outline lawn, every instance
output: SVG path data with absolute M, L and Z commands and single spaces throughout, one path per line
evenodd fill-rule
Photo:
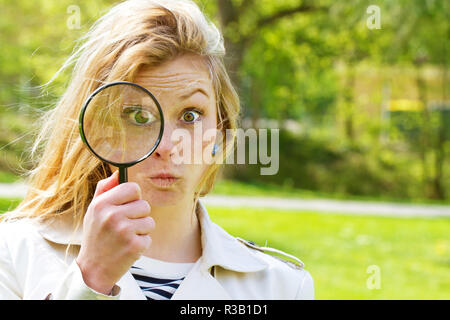
M 342 215 L 304 212 L 246 209 L 209 208 L 211 218 L 230 233 L 255 242 L 261 245 L 267 244 L 298 257 L 305 263 L 306 268 L 312 275 L 315 281 L 316 299 L 450 299 L 450 219 L 396 218 L 386 217 Z M 374 275 L 369 266 L 376 265 L 380 272 L 380 289 L 368 288 L 367 283 Z
M 450 239 L 448 235 L 450 228 L 450 219 L 440 218 L 425 219 L 421 218 L 401 218 L 328 214 L 310 212 L 282 211 L 255 209 L 231 209 L 210 207 L 209 211 L 212 219 L 233 235 L 254 241 L 258 244 L 272 246 L 301 258 L 315 280 L 316 299 L 450 299 Z M 367 283 L 375 274 L 367 272 L 372 265 L 379 269 L 380 288 L 368 288 Z M 0 213 L 17 204 L 16 199 L 11 206 L 11 201 L 3 198 L 0 202 Z
M 224 179 L 219 179 L 215 184 L 212 194 L 234 195 L 241 196 L 252 196 L 292 198 L 313 199 L 329 199 L 342 200 L 363 201 L 388 202 L 413 204 L 425 204 L 450 205 L 450 199 L 440 200 L 422 198 L 406 199 L 401 199 L 392 197 L 362 196 L 334 193 L 327 193 L 318 191 L 314 191 L 295 188 L 290 187 L 264 183 L 249 183 Z
M 21 200 L 20 198 L 10 199 L 4 198 L 0 198 L 0 214 L 6 211 L 11 210 L 17 206 L 20 202 Z

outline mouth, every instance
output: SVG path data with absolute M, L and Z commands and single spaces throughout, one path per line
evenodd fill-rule
M 171 174 L 167 173 L 161 173 L 150 177 L 150 181 L 156 186 L 162 188 L 167 188 L 171 186 L 177 182 L 180 178 Z

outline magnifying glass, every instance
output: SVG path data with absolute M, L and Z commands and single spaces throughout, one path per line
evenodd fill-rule
M 164 120 L 161 107 L 157 100 L 152 93 L 143 87 L 131 82 L 120 81 L 107 84 L 96 89 L 87 99 L 81 111 L 79 119 L 79 127 L 82 140 L 96 157 L 114 166 L 119 168 L 119 183 L 123 183 L 128 181 L 127 169 L 149 157 L 157 147 L 162 139 L 164 127 Z

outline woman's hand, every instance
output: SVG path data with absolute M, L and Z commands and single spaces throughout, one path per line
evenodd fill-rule
M 142 194 L 138 184 L 129 182 L 118 185 L 118 176 L 117 171 L 108 178 L 98 182 L 94 196 L 85 215 L 83 225 L 83 237 L 79 254 L 76 261 L 80 268 L 85 282 L 89 287 L 101 293 L 109 294 L 116 283 L 129 269 L 132 265 L 151 244 L 151 238 L 149 234 L 155 225 L 154 220 L 150 216 L 150 206 L 147 201 L 142 200 Z

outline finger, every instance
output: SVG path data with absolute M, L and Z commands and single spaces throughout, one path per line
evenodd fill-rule
M 134 182 L 127 182 L 118 185 L 104 194 L 108 198 L 108 202 L 114 205 L 120 205 L 128 203 L 133 201 L 140 200 L 142 196 L 141 190 L 138 184 Z
M 118 210 L 126 217 L 130 219 L 135 219 L 147 217 L 150 215 L 151 209 L 151 208 L 147 201 L 143 200 L 136 200 L 134 201 L 120 205 L 119 209 Z
M 148 235 L 137 235 L 137 241 L 138 241 L 141 253 L 142 254 L 149 248 L 152 242 L 152 240 L 150 236 Z
M 119 184 L 118 177 L 118 171 L 115 171 L 111 176 L 105 179 L 98 181 L 94 195 L 94 198 L 100 195 L 113 188 Z
M 132 224 L 136 234 L 139 235 L 147 235 L 153 231 L 155 227 L 155 223 L 153 218 L 149 217 L 148 217 L 136 219 L 131 219 L 128 221 Z

